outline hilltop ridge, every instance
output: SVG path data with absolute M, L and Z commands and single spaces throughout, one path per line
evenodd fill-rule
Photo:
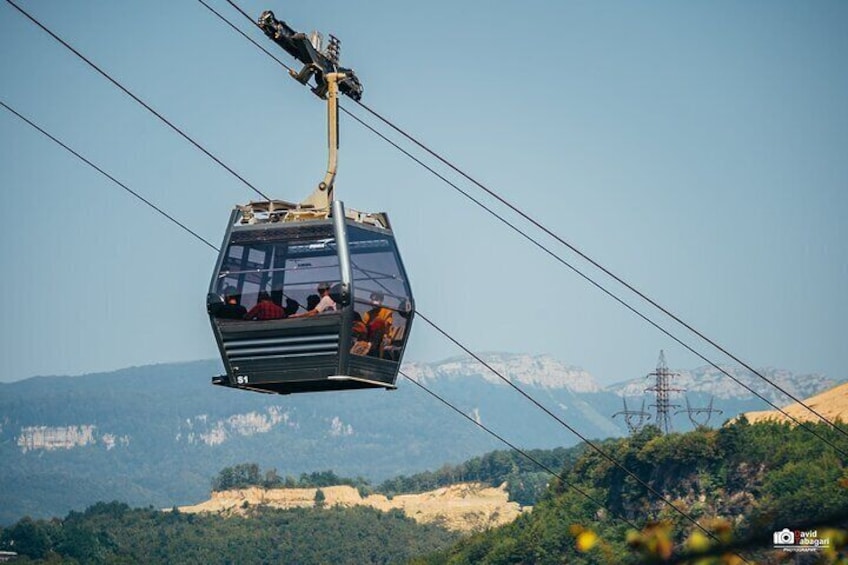
M 509 500 L 506 483 L 494 488 L 481 483 L 459 483 L 417 494 L 399 494 L 390 498 L 382 494 L 369 494 L 363 497 L 355 487 L 345 485 L 329 486 L 318 488 L 280 488 L 268 489 L 253 487 L 213 492 L 209 500 L 193 505 L 179 507 L 179 511 L 185 513 L 214 513 L 226 516 L 247 514 L 250 507 L 261 506 L 278 509 L 311 508 L 318 506 L 350 508 L 356 506 L 366 506 L 386 512 L 395 509 L 401 510 L 405 515 L 419 523 L 440 525 L 452 531 L 465 532 L 475 532 L 509 523 L 529 509 Z M 321 502 L 316 502 L 318 490 L 322 494 Z
M 224 466 L 250 461 L 291 476 L 329 468 L 343 476 L 362 477 L 373 482 L 454 464 L 503 446 L 401 377 L 396 391 L 275 396 L 220 389 L 209 384 L 210 376 L 219 373 L 218 361 L 206 361 L 130 368 L 114 372 L 70 377 L 41 377 L 0 385 L 0 525 L 27 515 L 35 517 L 59 516 L 101 500 L 121 499 L 133 505 L 159 507 L 190 504 L 208 495 L 210 479 Z M 528 403 L 476 361 L 466 358 L 454 358 L 435 363 L 411 363 L 406 366 L 410 375 L 482 425 L 505 432 L 509 441 L 527 450 L 574 446 L 579 439 Z M 625 422 L 611 416 L 622 409 L 622 394 L 642 394 L 647 381 L 642 377 L 614 387 L 601 388 L 588 371 L 563 363 L 552 356 L 490 353 L 482 357 L 533 397 L 591 439 L 627 435 Z M 700 382 L 702 371 L 694 369 L 689 394 L 693 406 L 706 405 L 712 393 L 724 419 L 763 407 L 763 402 L 713 371 Z M 834 379 L 775 370 L 766 376 L 781 374 L 781 384 L 804 398 L 820 392 Z M 693 427 L 685 415 L 673 416 L 675 431 Z M 766 384 L 747 376 L 755 390 L 767 390 Z
M 839 421 L 845 423 L 848 419 L 848 383 L 844 383 L 802 401 L 805 404 L 832 422 Z M 752 423 L 763 421 L 787 422 L 791 420 L 782 413 L 776 410 L 746 412 L 744 416 Z M 820 418 L 796 402 L 782 407 L 785 412 L 801 422 L 818 422 Z
M 480 355 L 483 360 L 502 375 L 514 382 L 551 389 L 562 388 L 578 393 L 597 392 L 603 389 L 589 372 L 579 367 L 565 364 L 549 355 L 532 355 L 490 352 Z M 406 364 L 403 371 L 423 383 L 432 382 L 439 379 L 450 379 L 478 377 L 495 384 L 502 384 L 501 380 L 479 362 L 469 357 L 454 357 L 433 363 L 420 363 L 414 362 Z

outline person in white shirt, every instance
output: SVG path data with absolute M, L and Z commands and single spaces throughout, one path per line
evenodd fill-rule
M 314 316 L 326 312 L 333 312 L 337 311 L 337 305 L 330 296 L 330 283 L 323 282 L 318 285 L 317 289 L 320 299 L 317 305 L 312 309 L 304 313 L 291 316 L 294 317 L 303 317 Z

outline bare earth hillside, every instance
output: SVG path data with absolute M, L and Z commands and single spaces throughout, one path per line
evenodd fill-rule
M 520 514 L 530 509 L 513 502 L 509 502 L 505 484 L 496 488 L 477 483 L 462 483 L 419 494 L 397 495 L 390 499 L 383 495 L 375 494 L 363 498 L 355 488 L 348 486 L 322 487 L 326 507 L 365 505 L 384 511 L 399 509 L 409 517 L 421 523 L 437 523 L 448 529 L 465 532 L 480 531 L 511 522 Z M 268 507 L 285 509 L 315 506 L 316 488 L 266 489 L 255 487 L 212 493 L 211 500 L 192 506 L 179 507 L 181 513 L 208 513 L 241 514 L 251 507 L 263 505 Z
M 838 420 L 844 422 L 848 421 L 848 382 L 804 400 L 804 403 L 826 418 L 831 421 Z M 751 423 L 768 420 L 780 422 L 788 421 L 788 417 L 777 411 L 757 411 L 744 414 Z M 783 408 L 787 413 L 802 422 L 816 422 L 820 419 L 796 402 Z

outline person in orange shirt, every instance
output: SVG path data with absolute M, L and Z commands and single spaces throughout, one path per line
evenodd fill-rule
M 362 317 L 362 321 L 367 329 L 368 335 L 368 340 L 371 344 L 369 355 L 382 357 L 382 351 L 385 344 L 386 338 L 390 339 L 392 331 L 393 319 L 393 311 L 383 305 L 384 296 L 382 292 L 376 291 L 371 293 L 370 298 L 372 308 L 366 312 Z

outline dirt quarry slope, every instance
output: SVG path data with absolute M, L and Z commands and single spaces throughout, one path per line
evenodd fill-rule
M 848 383 L 845 383 L 802 401 L 808 406 L 832 422 L 838 419 L 844 422 L 848 422 Z M 779 422 L 791 421 L 783 414 L 775 410 L 773 411 L 763 411 L 751 412 L 744 414 L 751 423 L 769 420 Z M 819 418 L 797 403 L 793 403 L 783 408 L 787 413 L 802 422 L 819 422 Z
M 373 494 L 363 498 L 355 488 L 348 486 L 322 487 L 325 507 L 365 505 L 384 511 L 399 509 L 409 517 L 421 523 L 438 523 L 447 528 L 455 531 L 470 532 L 479 531 L 512 522 L 524 511 L 529 511 L 529 507 L 522 507 L 514 502 L 509 502 L 505 483 L 497 488 L 478 483 L 462 483 L 423 493 L 398 495 L 389 500 L 385 495 Z M 193 506 L 179 507 L 181 513 L 220 513 L 225 515 L 244 514 L 250 507 L 263 505 L 268 507 L 284 509 L 315 506 L 317 488 L 275 489 L 252 488 L 213 492 L 210 500 Z

